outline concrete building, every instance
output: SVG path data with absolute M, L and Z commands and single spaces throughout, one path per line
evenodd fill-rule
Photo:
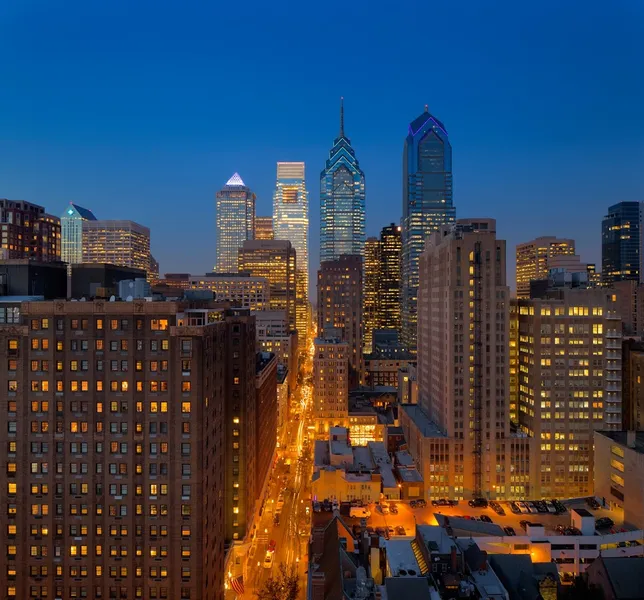
M 224 465 L 226 437 L 224 415 L 232 391 L 228 376 L 236 361 L 230 351 L 239 335 L 223 310 L 190 308 L 188 304 L 173 302 L 90 302 L 43 301 L 6 304 L 12 311 L 13 323 L 0 324 L 0 350 L 3 367 L 0 376 L 3 393 L 2 409 L 6 424 L 0 432 L 3 469 L 0 476 L 5 551 L 0 555 L 3 595 L 19 598 L 120 597 L 223 598 L 224 576 Z M 253 355 L 249 385 L 254 398 L 254 335 L 248 343 Z M 202 325 L 184 325 L 202 314 Z
M 213 292 L 216 301 L 229 301 L 233 306 L 248 308 L 253 311 L 267 310 L 270 305 L 270 286 L 268 278 L 252 276 L 248 273 L 208 273 L 203 276 L 189 276 L 188 285 L 189 289 L 205 289 Z
M 41 262 L 61 261 L 61 224 L 59 218 L 46 213 L 44 207 L 21 200 L 0 199 L 0 221 L 2 228 L 0 242 L 0 259 L 31 259 Z
M 275 354 L 260 351 L 256 356 L 256 379 L 255 383 L 256 391 L 256 417 L 255 421 L 256 431 L 255 435 L 256 453 L 256 491 L 257 511 L 261 505 L 262 497 L 265 492 L 270 472 L 275 456 L 277 437 L 278 411 L 277 390 L 278 386 L 277 371 L 277 360 Z
M 118 282 L 118 297 L 123 300 L 134 299 L 140 299 L 152 296 L 150 283 L 145 278 L 141 277 L 141 278 L 122 280 Z
M 623 511 L 623 521 L 629 525 L 644 530 L 644 431 L 595 431 L 594 436 L 594 495 L 612 508 Z
M 119 281 L 145 278 L 146 274 L 143 270 L 111 264 L 83 263 L 73 265 L 71 276 L 71 298 L 79 299 L 84 297 L 88 299 L 95 298 L 109 298 L 113 295 L 118 297 L 119 291 Z
M 610 206 L 607 213 L 602 220 L 602 280 L 606 285 L 618 281 L 631 279 L 640 282 L 642 257 L 641 236 L 641 202 L 626 201 Z
M 273 221 L 272 217 L 268 216 L 255 216 L 255 240 L 270 240 L 274 239 L 273 225 Z
M 240 272 L 244 272 L 255 278 L 263 278 L 269 281 L 269 310 L 285 310 L 288 316 L 289 328 L 293 330 L 299 330 L 297 326 L 296 299 L 297 281 L 296 252 L 289 240 L 256 240 L 244 242 L 238 256 Z
M 128 220 L 82 220 L 83 263 L 103 263 L 139 269 L 147 273 L 150 266 L 150 232 L 148 228 Z
M 152 293 L 160 295 L 166 298 L 183 298 L 185 290 L 190 289 L 190 274 L 186 273 L 165 273 L 163 278 L 157 278 L 151 281 Z
M 257 310 L 254 314 L 256 318 L 256 324 L 258 351 L 273 353 L 277 356 L 278 365 L 282 365 L 290 371 L 288 381 L 290 390 L 294 391 L 297 383 L 298 360 L 297 345 L 297 332 L 290 329 L 288 322 L 286 311 L 280 310 Z
M 289 399 L 290 395 L 289 390 L 289 383 L 288 379 L 289 373 L 288 368 L 278 364 L 277 367 L 277 427 L 278 431 L 283 431 L 284 424 L 287 422 L 288 416 Z M 279 439 L 281 445 L 283 440 Z
M 550 290 L 543 299 L 517 300 L 519 346 L 518 359 L 519 369 L 518 418 L 520 429 L 535 440 L 535 451 L 540 456 L 538 478 L 534 481 L 534 496 L 550 498 L 580 497 L 591 493 L 593 467 L 592 442 L 594 429 L 621 429 L 622 415 L 622 394 L 621 321 L 615 310 L 615 297 L 603 288 L 579 290 L 562 288 Z
M 351 390 L 359 386 L 362 369 L 362 263 L 362 257 L 358 255 L 344 255 L 336 260 L 322 262 L 318 274 L 317 297 L 318 333 L 322 336 L 338 337 L 348 344 L 349 354 L 349 386 Z
M 381 257 L 381 244 L 379 239 L 374 237 L 368 237 L 365 243 L 364 250 L 364 285 L 362 297 L 363 301 L 362 316 L 363 314 L 363 350 L 365 354 L 373 352 L 372 335 L 373 330 L 379 328 L 379 284 Z
M 330 427 L 334 426 L 337 422 L 345 422 L 348 415 L 348 372 L 349 366 L 348 357 L 349 349 L 348 344 L 337 339 L 325 339 L 315 338 L 314 343 L 313 370 L 313 413 L 318 433 L 328 432 Z
M 549 236 L 543 236 L 516 246 L 516 282 L 518 298 L 530 298 L 530 281 L 547 278 L 551 261 L 554 257 L 575 255 L 575 242 L 571 239 L 566 239 Z
M 14 259 L 10 260 L 0 260 L 0 296 L 41 296 L 45 299 L 63 299 L 67 297 L 67 270 L 65 264 L 61 262 L 41 262 L 29 259 Z

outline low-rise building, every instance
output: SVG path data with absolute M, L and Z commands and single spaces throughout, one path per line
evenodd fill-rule
M 312 479 L 312 495 L 314 500 L 334 499 L 340 502 L 345 502 L 357 499 L 365 503 L 374 503 L 379 501 L 382 487 L 381 475 L 374 473 L 362 473 L 348 472 L 344 469 L 335 467 L 327 467 L 314 473 Z
M 270 286 L 268 278 L 257 276 L 252 276 L 248 273 L 217 273 L 211 272 L 201 276 L 189 276 L 188 285 L 191 289 L 206 289 L 212 291 L 216 300 L 220 301 L 230 301 L 233 306 L 248 308 L 254 311 L 268 310 L 270 299 Z
M 635 600 L 643 597 L 644 573 L 644 557 L 608 557 L 600 556 L 590 565 L 586 571 L 587 582 L 590 589 L 597 588 L 603 596 L 604 600 Z
M 289 395 L 288 369 L 282 365 L 278 364 L 277 369 L 277 427 L 279 432 L 282 429 L 288 417 Z

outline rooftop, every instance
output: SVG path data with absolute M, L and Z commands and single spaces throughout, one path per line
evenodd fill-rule
M 634 431 L 630 432 L 626 431 L 597 431 L 596 434 L 601 435 L 613 440 L 613 441 L 638 453 L 644 453 L 644 431 Z M 634 442 L 634 447 L 629 446 L 628 440 L 629 432 Z
M 417 528 L 422 537 L 422 538 L 430 553 L 436 553 L 442 555 L 446 555 L 450 553 L 452 548 L 456 548 L 458 553 L 460 554 L 460 550 L 453 539 L 449 536 L 443 527 L 439 527 L 428 525 L 418 525 Z
M 642 598 L 642 587 L 643 581 L 642 574 L 644 571 L 644 557 L 630 557 L 626 558 L 618 557 L 599 557 L 603 562 L 605 568 L 612 587 L 615 592 L 615 598 L 620 599 L 629 599 L 636 600 Z
M 429 583 L 427 577 L 389 577 L 384 580 L 384 586 L 385 594 L 382 595 L 383 600 L 397 600 L 404 597 L 408 600 L 421 600 L 431 598 Z
M 245 186 L 245 184 L 238 173 L 236 171 L 226 183 L 226 186 L 230 186 L 243 187 Z
M 386 541 L 386 558 L 390 571 L 394 576 L 403 575 L 420 575 L 421 571 L 417 561 L 409 538 L 394 538 Z
M 406 413 L 425 437 L 446 437 L 445 435 L 435 423 L 431 421 L 427 415 L 423 411 L 420 406 L 413 404 L 405 404 L 400 406 L 400 409 Z

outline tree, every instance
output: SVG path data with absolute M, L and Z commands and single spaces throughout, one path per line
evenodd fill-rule
M 300 587 L 297 571 L 294 567 L 287 567 L 284 563 L 280 563 L 277 574 L 271 576 L 260 590 L 256 591 L 256 595 L 259 600 L 297 600 Z

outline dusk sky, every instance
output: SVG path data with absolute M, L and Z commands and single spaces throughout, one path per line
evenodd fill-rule
M 70 200 L 94 211 L 98 218 L 131 219 L 152 228 L 152 250 L 163 272 L 204 273 L 215 263 L 215 193 L 236 170 L 258 196 L 257 215 L 271 214 L 277 160 L 305 160 L 310 202 L 310 270 L 318 269 L 319 175 L 338 130 L 339 97 L 345 97 L 345 126 L 366 176 L 367 234 L 372 235 L 402 215 L 402 151 L 408 123 L 421 113 L 425 104 L 447 127 L 453 148 L 454 195 L 457 217 L 488 216 L 498 219 L 498 236 L 508 240 L 508 279 L 514 281 L 514 245 L 539 235 L 575 237 L 582 260 L 600 263 L 600 222 L 609 205 L 623 200 L 644 201 L 644 4 L 641 0 L 509 2 L 356 1 L 352 2 L 195 2 L 3 0 L 0 4 L 0 198 L 22 199 L 44 205 L 50 213 L 61 215 Z

